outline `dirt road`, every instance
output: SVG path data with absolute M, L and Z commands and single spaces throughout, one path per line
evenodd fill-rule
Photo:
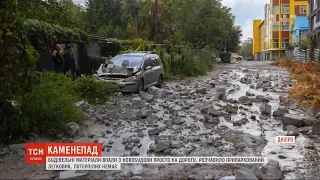
M 217 156 L 221 157 L 232 156 L 262 156 L 279 161 L 283 173 L 286 179 L 301 178 L 314 178 L 319 176 L 318 168 L 317 137 L 312 128 L 304 124 L 309 122 L 313 118 L 308 116 L 306 112 L 298 109 L 296 103 L 287 100 L 287 91 L 293 84 L 286 70 L 271 66 L 269 62 L 251 62 L 243 61 L 237 64 L 217 65 L 216 70 L 203 77 L 191 78 L 181 81 L 168 82 L 163 89 L 150 88 L 148 92 L 137 95 L 116 96 L 104 106 L 94 107 L 82 102 L 77 105 L 88 114 L 88 120 L 79 123 L 80 127 L 73 127 L 76 133 L 74 138 L 63 138 L 57 142 L 102 142 L 105 156 Z M 136 164 L 132 165 L 123 165 L 121 171 L 96 171 L 88 172 L 87 179 L 139 178 L 159 179 L 164 178 L 216 179 L 220 177 L 233 175 L 236 169 L 243 166 L 251 167 L 251 164 L 228 164 L 224 165 L 218 164 L 173 164 L 169 165 L 147 164 Z M 17 144 L 4 149 L 0 153 L 0 179 L 7 179 L 49 179 L 59 179 L 59 172 L 45 171 L 45 166 L 29 166 L 24 164 L 23 144 Z M 296 135 L 296 144 L 276 144 L 276 136 L 288 135 Z M 54 141 L 35 136 L 33 141 Z

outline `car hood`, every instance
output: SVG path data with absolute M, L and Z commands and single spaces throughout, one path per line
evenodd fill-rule
M 116 66 L 112 68 L 108 68 L 104 67 L 106 66 L 105 64 L 101 64 L 98 70 L 97 71 L 96 75 L 100 77 L 103 76 L 116 76 L 120 78 L 124 78 L 132 76 L 136 74 L 139 70 L 139 68 L 137 67 L 128 67 L 130 68 L 124 67 L 120 67 Z

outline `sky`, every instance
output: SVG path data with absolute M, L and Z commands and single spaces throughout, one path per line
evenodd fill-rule
M 271 0 L 222 0 L 222 4 L 231 8 L 232 8 L 232 12 L 236 17 L 236 25 L 240 25 L 243 31 L 243 35 L 242 40 L 244 40 L 248 38 L 248 37 L 252 37 L 253 32 L 252 31 L 253 28 L 252 25 L 254 19 L 263 19 L 264 13 L 264 5 Z M 84 4 L 85 0 L 72 0 L 76 3 L 80 4 Z
M 271 0 L 222 0 L 222 4 L 231 8 L 232 8 L 232 12 L 236 17 L 236 25 L 240 25 L 241 26 L 243 35 L 242 40 L 244 40 L 248 38 L 248 37 L 252 37 L 253 31 L 252 33 L 253 25 L 253 20 L 256 19 L 263 19 L 264 17 L 264 5 L 270 1 Z

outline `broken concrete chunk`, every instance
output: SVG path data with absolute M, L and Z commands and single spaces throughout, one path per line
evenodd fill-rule
M 79 135 L 80 131 L 81 130 L 79 125 L 75 122 L 71 122 L 66 125 L 68 128 L 68 132 L 70 136 L 75 136 Z
M 263 174 L 262 173 L 259 167 L 255 166 L 254 165 L 251 169 L 251 170 L 255 176 L 259 179 L 262 179 Z
M 158 141 L 156 145 L 155 143 L 154 152 L 158 153 L 156 152 L 161 152 L 165 150 L 170 149 L 171 145 L 171 141 L 167 140 L 163 141 Z
M 295 136 L 299 135 L 299 132 L 298 128 L 294 127 L 296 126 L 291 125 L 287 125 L 286 127 L 287 135 L 290 136 Z
M 216 99 L 219 100 L 223 100 L 225 97 L 226 92 L 226 88 L 217 88 L 216 91 Z
M 260 108 L 261 114 L 271 115 L 271 105 L 268 104 L 264 102 L 264 103 L 261 104 Z
M 158 135 L 160 133 L 160 129 L 158 128 L 153 128 L 155 129 L 151 129 L 148 131 L 149 135 Z
M 235 180 L 235 176 L 224 176 L 224 177 L 217 179 L 220 180 Z
M 160 89 L 154 86 L 152 86 L 148 88 L 148 93 L 153 94 L 154 94 L 160 90 Z
M 108 114 L 108 118 L 113 119 L 117 119 L 119 116 L 118 110 L 114 109 L 112 111 L 111 109 L 109 113 Z
M 139 94 L 139 95 L 141 98 L 141 99 L 145 100 L 145 101 L 150 103 L 151 102 L 154 100 L 154 96 L 145 92 L 141 91 Z
M 115 109 L 115 108 L 114 104 L 108 101 L 107 103 L 106 101 L 106 108 L 109 109 Z
M 233 121 L 233 125 L 236 126 L 241 126 L 248 123 L 250 121 L 248 119 L 244 118 L 242 119 L 237 121 Z
M 82 173 L 74 171 L 61 171 L 60 174 L 60 179 L 69 179 L 80 178 L 80 177 L 82 178 L 86 176 L 88 174 L 86 173 Z
M 238 180 L 245 180 L 243 179 L 250 180 L 258 180 L 258 179 L 253 172 L 249 169 L 245 167 L 242 167 L 236 170 L 235 179 Z
M 273 112 L 273 116 L 276 117 L 283 117 L 284 114 L 289 113 L 289 110 L 282 108 L 278 108 L 277 110 Z
M 284 113 L 282 120 L 284 125 L 292 125 L 298 127 L 306 126 L 304 125 L 306 124 L 303 118 L 304 117 L 300 117 L 302 116 L 287 113 L 285 115 Z
M 160 89 L 155 93 L 154 97 L 157 98 L 166 98 L 167 96 L 167 94 L 165 90 L 164 89 Z
M 199 94 L 206 94 L 207 89 L 204 87 L 202 88 L 200 88 L 196 89 L 196 93 Z
M 14 152 L 15 152 L 20 156 L 24 156 L 25 154 L 25 144 L 21 143 L 22 144 L 15 144 L 9 145 L 9 149 Z
M 261 170 L 263 174 L 263 179 L 281 180 L 283 178 L 283 174 L 281 170 L 279 170 L 281 169 L 271 165 L 266 164 L 268 165 L 263 166 L 261 169 Z
M 140 97 L 136 97 L 132 99 L 132 104 L 133 108 L 138 109 L 143 107 L 142 99 Z

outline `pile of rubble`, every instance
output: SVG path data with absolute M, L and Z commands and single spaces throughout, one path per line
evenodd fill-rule
M 233 180 L 231 179 L 238 180 L 281 180 L 285 177 L 283 177 L 283 172 L 282 172 L 278 161 L 273 160 L 269 160 L 267 164 L 262 166 L 261 168 L 254 166 L 250 169 L 245 167 L 242 167 L 236 170 L 235 176 L 228 176 L 220 178 L 218 179 L 221 180 Z

